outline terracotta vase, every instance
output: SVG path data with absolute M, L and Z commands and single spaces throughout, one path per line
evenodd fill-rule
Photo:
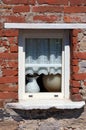
M 61 90 L 61 74 L 57 74 L 55 75 L 51 74 L 49 75 L 44 75 L 43 78 L 43 82 L 45 89 L 49 92 L 60 92 Z

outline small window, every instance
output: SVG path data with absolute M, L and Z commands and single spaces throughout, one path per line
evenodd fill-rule
M 67 29 L 64 33 L 64 30 L 30 30 L 26 31 L 24 30 L 20 32 L 19 47 L 19 95 L 20 99 L 27 99 L 31 98 L 33 99 L 37 98 L 46 99 L 51 98 L 49 99 L 56 98 L 63 98 L 68 95 L 69 92 L 69 82 L 68 84 L 69 78 L 69 74 L 67 77 L 67 72 L 65 72 L 69 70 L 69 37 Z M 66 94 L 65 94 L 67 90 L 68 93 Z M 64 86 L 67 84 L 68 86 Z M 67 82 L 66 84 L 64 83 Z

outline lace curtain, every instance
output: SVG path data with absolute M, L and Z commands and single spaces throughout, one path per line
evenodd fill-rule
M 44 75 L 51 74 L 57 74 L 57 73 L 61 74 L 61 70 L 62 58 L 62 39 L 42 39 L 44 38 L 40 39 L 36 38 L 34 39 L 26 39 L 25 48 L 25 73 L 27 74 L 31 74 L 31 75 L 35 73 L 40 74 L 38 75 L 42 74 L 46 74 Z

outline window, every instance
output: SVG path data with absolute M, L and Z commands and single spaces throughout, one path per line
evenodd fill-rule
M 69 98 L 69 58 L 70 54 L 69 49 L 69 34 L 68 30 L 45 30 L 47 29 L 42 30 L 38 29 L 40 30 L 26 30 L 20 31 L 19 44 L 19 99 L 27 99 L 31 98 L 33 99 L 37 98 L 42 99 L 64 98 Z
M 19 98 L 18 96 L 19 102 L 15 103 L 7 103 L 7 105 L 5 105 L 9 108 L 22 109 L 28 110 L 35 109 L 48 109 L 54 107 L 60 109 L 72 109 L 84 107 L 85 103 L 84 101 L 76 102 L 71 101 L 70 98 L 69 88 L 70 88 L 69 84 L 70 78 L 70 54 L 69 35 L 69 31 L 67 30 L 76 29 L 84 29 L 86 28 L 86 24 L 81 24 L 83 23 L 78 24 L 78 23 L 73 24 L 59 23 L 33 23 L 5 23 L 4 27 L 8 29 L 11 28 L 11 29 L 15 29 L 15 28 L 20 30 L 19 41 L 19 49 L 18 53 L 19 57 L 18 60 L 19 64 L 18 65 L 19 71 L 18 75 L 19 79 L 18 92 Z M 42 77 L 39 75 L 42 75 L 46 77 L 47 74 L 44 74 L 44 71 L 45 69 L 48 74 L 56 73 L 57 75 L 57 70 L 59 70 L 58 73 L 59 74 L 61 78 L 59 78 L 60 83 L 60 87 L 61 89 L 57 91 L 56 90 L 53 92 L 48 90 L 48 92 L 43 90 L 36 92 L 29 92 L 26 88 L 27 84 L 30 83 L 26 80 L 28 80 L 28 76 L 31 78 L 36 79 L 32 77 L 35 76 L 36 76 L 36 78 Z M 44 52 L 46 52 L 47 61 L 47 63 L 41 63 L 46 60 L 45 56 L 44 58 L 42 57 L 44 60 L 37 62 L 40 53 L 38 53 L 37 49 L 36 49 L 37 53 L 35 53 L 36 55 L 35 54 L 36 60 L 35 58 L 36 63 L 31 62 L 34 60 L 30 60 L 27 63 L 28 59 L 27 61 L 28 57 L 30 59 L 30 53 L 34 53 L 32 52 L 33 46 L 32 44 L 35 42 L 37 48 L 38 45 L 39 44 L 40 44 L 39 48 L 40 50 L 42 42 L 45 44 L 45 40 L 46 41 L 46 45 L 45 46 L 48 46 L 49 49 L 44 49 L 44 47 L 44 45 L 42 51 L 43 50 L 47 50 L 42 52 L 44 57 Z M 56 46 L 61 49 L 59 49 L 59 56 L 60 62 L 58 62 L 58 55 L 55 55 L 55 51 L 54 52 L 52 56 L 53 49 L 54 50 L 58 50 L 58 49 L 54 47 Z M 41 68 L 41 72 L 40 74 L 38 73 Z M 55 60 L 52 62 L 51 58 Z M 35 72 L 34 68 L 37 68 Z M 32 48 L 31 50 L 29 47 L 32 47 Z M 55 72 L 55 67 L 56 67 L 56 71 Z M 53 43 L 53 45 L 50 44 Z M 29 46 L 30 44 L 31 44 L 31 46 Z M 30 50 L 30 52 L 27 51 Z M 53 58 L 50 57 L 54 56 L 53 57 Z M 57 61 L 56 63 L 54 62 Z M 32 68 L 32 73 L 31 71 Z M 35 75 L 32 74 L 34 73 Z M 28 73 L 29 71 L 29 75 Z

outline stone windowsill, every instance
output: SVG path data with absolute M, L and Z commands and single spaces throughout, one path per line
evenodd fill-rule
M 42 99 L 38 100 L 28 99 L 30 100 L 23 100 L 19 102 L 15 103 L 7 103 L 6 106 L 7 108 L 20 109 L 25 110 L 40 109 L 47 109 L 51 108 L 62 109 L 78 109 L 82 108 L 85 104 L 85 102 L 84 101 L 74 102 L 70 100 L 64 99 L 63 99 L 55 100 L 57 99 L 53 100 L 47 100 L 49 99 L 45 100 L 40 100 Z

